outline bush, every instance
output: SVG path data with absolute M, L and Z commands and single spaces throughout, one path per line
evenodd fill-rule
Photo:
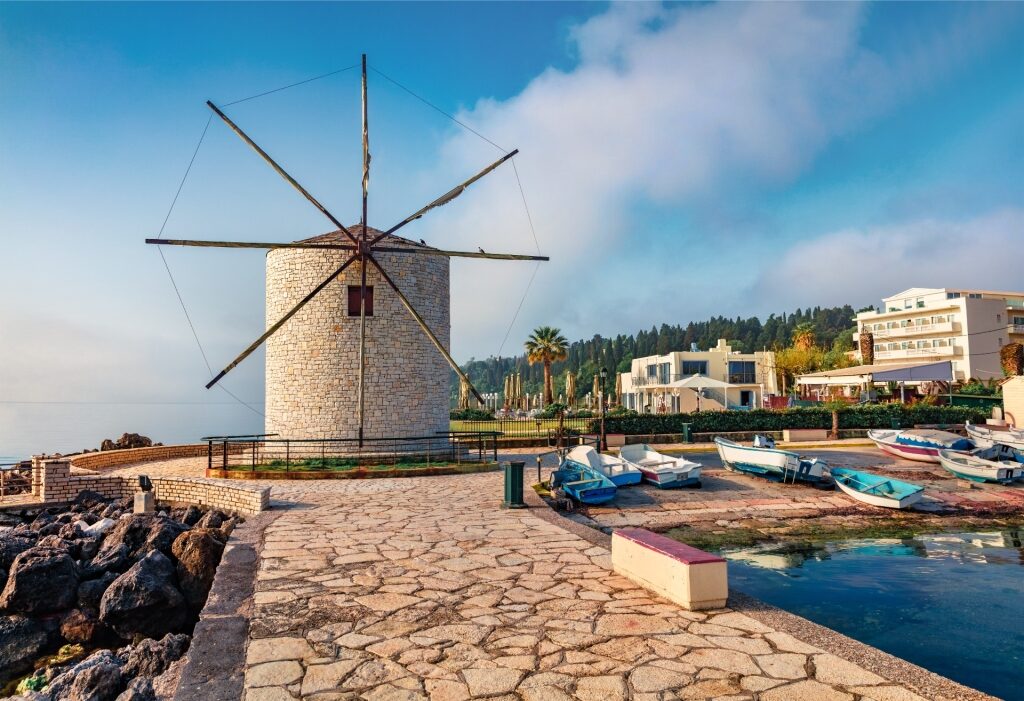
M 691 424 L 691 433 L 712 433 L 774 431 L 786 429 L 832 429 L 832 411 L 822 406 L 779 410 L 721 411 L 708 411 L 685 414 L 650 414 L 605 418 L 606 432 L 638 435 L 683 433 L 683 424 Z M 961 424 L 967 421 L 983 423 L 988 413 L 972 407 L 887 404 L 846 407 L 838 410 L 840 429 L 890 428 L 895 420 L 899 426 L 911 426 L 919 424 Z M 590 432 L 598 431 L 598 421 L 590 424 Z
M 493 412 L 487 410 L 472 408 L 456 410 L 450 412 L 450 420 L 458 420 L 462 421 L 477 420 L 477 421 L 492 420 L 495 418 Z
M 545 408 L 536 415 L 536 418 L 549 419 L 557 418 L 559 412 L 565 412 L 568 407 L 564 404 L 556 402 L 546 406 Z

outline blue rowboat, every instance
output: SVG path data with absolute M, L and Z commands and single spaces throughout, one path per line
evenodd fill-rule
M 618 457 L 601 453 L 589 446 L 581 445 L 570 450 L 566 457 L 566 461 L 578 464 L 604 476 L 618 487 L 622 487 L 641 483 L 642 474 L 637 467 Z
M 924 487 L 871 473 L 842 468 L 831 468 L 830 472 L 837 485 L 844 493 L 861 502 L 876 506 L 887 508 L 904 509 L 922 499 Z
M 755 446 L 745 446 L 720 437 L 714 439 L 719 455 L 727 469 L 757 475 L 776 481 L 801 481 L 811 483 L 827 483 L 826 464 L 818 459 L 803 459 L 798 454 L 774 448 L 774 442 L 761 436 L 755 436 Z
M 596 505 L 606 503 L 615 498 L 617 492 L 617 488 L 614 483 L 602 474 L 593 470 L 588 466 L 569 460 L 564 460 L 557 470 L 552 474 L 551 485 L 552 489 L 560 488 L 564 493 L 576 501 L 585 504 Z

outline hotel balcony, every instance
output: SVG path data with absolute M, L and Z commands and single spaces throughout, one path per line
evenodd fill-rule
M 868 331 L 874 335 L 874 339 L 901 338 L 912 336 L 938 334 L 947 335 L 960 333 L 960 322 L 948 322 L 914 325 Z M 859 341 L 859 332 L 854 337 L 854 342 Z
M 875 351 L 875 359 L 919 359 L 931 357 L 948 357 L 962 355 L 962 349 L 958 346 L 940 346 L 924 348 L 911 348 L 891 350 L 883 350 Z
M 1008 326 L 1008 330 L 1009 334 L 1014 335 L 1024 335 L 1024 324 L 1012 324 Z

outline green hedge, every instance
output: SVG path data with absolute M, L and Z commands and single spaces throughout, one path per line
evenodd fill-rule
M 605 418 L 606 432 L 636 435 L 682 433 L 684 424 L 691 424 L 691 433 L 713 433 L 767 431 L 780 431 L 784 429 L 832 429 L 832 411 L 821 406 L 780 410 L 725 411 L 709 411 L 686 414 L 653 414 Z M 967 421 L 983 423 L 990 413 L 972 407 L 884 404 L 844 408 L 839 410 L 840 429 L 890 428 L 894 419 L 901 426 L 908 427 L 919 424 L 961 424 Z M 590 431 L 599 431 L 599 421 L 591 422 Z
M 492 411 L 473 408 L 466 408 L 468 409 L 454 410 L 450 411 L 450 420 L 460 420 L 465 421 L 476 420 L 480 421 L 487 420 L 494 420 L 494 414 Z

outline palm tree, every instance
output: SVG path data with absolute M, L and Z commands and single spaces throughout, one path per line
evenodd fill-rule
M 553 387 L 551 367 L 554 362 L 567 359 L 568 342 L 566 338 L 562 336 L 559 329 L 542 325 L 533 331 L 524 344 L 528 360 L 532 364 L 539 362 L 543 363 L 544 377 L 544 398 L 545 404 L 553 404 Z
M 798 325 L 794 330 L 792 336 L 793 346 L 801 350 L 810 350 L 815 344 L 815 328 L 813 323 L 805 322 Z

